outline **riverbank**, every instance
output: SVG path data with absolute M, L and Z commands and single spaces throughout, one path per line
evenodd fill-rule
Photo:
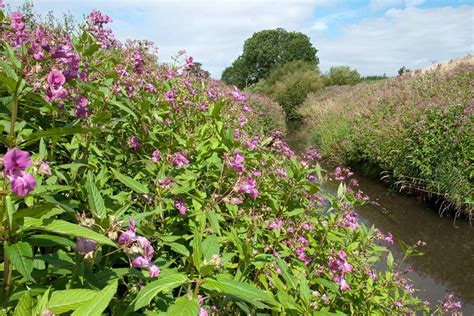
M 406 275 L 413 283 L 419 297 L 435 306 L 448 292 L 453 292 L 462 302 L 461 312 L 465 315 L 474 315 L 474 293 L 471 288 L 474 283 L 474 274 L 471 270 L 471 264 L 474 260 L 474 231 L 467 220 L 458 220 L 454 222 L 452 217 L 439 218 L 434 205 L 429 203 L 412 198 L 389 189 L 383 182 L 374 178 L 363 176 L 356 172 L 354 178 L 358 180 L 360 189 L 369 196 L 371 202 L 355 209 L 360 221 L 369 227 L 374 226 L 384 233 L 390 232 L 393 236 L 394 244 L 388 246 L 394 257 L 396 262 L 402 262 L 398 268 L 399 271 L 407 271 Z M 308 136 L 305 127 L 294 122 L 288 125 L 287 141 L 295 152 L 303 152 Z M 404 258 L 404 254 L 400 246 L 399 240 L 408 245 L 415 245 L 420 240 L 427 243 L 421 249 L 424 255 Z M 323 189 L 331 193 L 337 193 L 338 183 L 326 182 Z
M 473 132 L 474 91 L 470 88 L 474 85 L 474 58 L 470 57 L 458 62 L 423 73 L 389 79 L 373 83 L 364 83 L 351 87 L 343 86 L 330 88 L 309 96 L 299 111 L 309 131 L 308 139 L 321 151 L 323 156 L 335 163 L 351 166 L 370 166 L 369 170 L 376 175 L 383 174 L 384 178 L 396 186 L 401 192 L 432 197 L 442 197 L 441 212 L 451 208 L 471 218 L 474 214 L 474 194 L 473 177 L 474 171 L 472 154 L 473 142 L 472 138 Z

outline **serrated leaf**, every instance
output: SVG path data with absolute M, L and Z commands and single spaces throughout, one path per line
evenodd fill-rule
M 28 243 L 24 242 L 19 242 L 8 246 L 8 256 L 11 262 L 19 273 L 26 277 L 30 279 L 31 277 L 31 273 L 33 270 L 33 252 L 32 248 Z
M 219 255 L 219 244 L 217 236 L 213 235 L 212 235 L 208 237 L 202 242 L 203 255 L 205 260 L 210 261 L 214 254 L 215 255 Z
M 90 172 L 87 177 L 85 188 L 86 188 L 88 198 L 88 202 L 91 209 L 100 219 L 104 219 L 107 215 L 106 209 L 104 203 L 104 201 L 99 191 L 94 182 L 93 176 Z
M 148 192 L 148 188 L 144 185 L 128 176 L 122 174 L 114 169 L 112 169 L 112 171 L 116 179 L 134 191 L 138 193 L 147 194 Z
M 99 292 L 93 290 L 87 289 L 73 289 L 69 290 L 65 290 L 57 291 L 52 292 L 51 298 L 48 303 L 48 309 L 54 313 L 59 314 L 74 310 L 95 298 Z
M 103 311 L 108 307 L 110 302 L 114 296 L 117 290 L 118 282 L 114 281 L 112 284 L 106 287 L 96 294 L 93 299 L 83 304 L 72 313 L 73 316 L 98 316 L 102 315 Z
M 87 228 L 72 223 L 66 222 L 62 220 L 55 220 L 50 223 L 39 226 L 33 226 L 28 229 L 33 229 L 42 230 L 59 234 L 67 235 L 75 237 L 80 237 L 97 241 L 98 243 L 112 246 L 116 247 L 115 243 L 105 236 L 97 233 Z
M 132 303 L 131 308 L 135 311 L 145 306 L 149 305 L 151 301 L 158 293 L 171 290 L 183 284 L 187 281 L 187 277 L 183 274 L 171 274 L 173 275 L 168 275 L 157 280 L 151 282 L 142 289 L 138 294 L 136 298 Z
M 34 302 L 29 291 L 28 291 L 23 294 L 23 295 L 15 308 L 13 315 L 16 316 L 29 316 L 33 315 L 34 303 Z
M 194 316 L 198 315 L 199 311 L 199 304 L 196 298 L 189 299 L 186 295 L 181 297 L 177 298 L 175 302 L 167 308 L 167 313 L 170 315 L 190 316 Z

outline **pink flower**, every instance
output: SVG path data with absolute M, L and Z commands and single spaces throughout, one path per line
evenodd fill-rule
M 57 70 L 53 70 L 48 74 L 47 81 L 51 87 L 55 90 L 57 90 L 64 84 L 66 80 L 62 72 Z
M 179 200 L 175 202 L 175 208 L 179 210 L 180 214 L 184 215 L 185 214 L 187 213 L 187 208 L 185 204 L 185 201 L 182 197 L 178 199 Z
M 242 184 L 240 187 L 240 192 L 249 194 L 251 198 L 255 199 L 259 196 L 259 192 L 256 187 L 256 181 L 250 176 L 247 177 L 247 182 Z
M 153 163 L 157 163 L 160 159 L 160 152 L 158 149 L 154 151 L 153 152 L 151 160 Z
M 51 176 L 52 174 L 51 169 L 48 163 L 43 161 L 42 161 L 39 167 L 38 172 L 42 175 L 47 176 Z
M 84 96 L 80 96 L 76 104 L 75 111 L 74 115 L 79 118 L 81 118 L 83 119 L 91 115 L 91 111 L 88 109 L 87 105 L 89 104 L 89 100 L 85 97 Z
M 27 195 L 35 188 L 36 184 L 35 178 L 31 174 L 23 172 L 20 176 L 16 176 L 12 178 L 11 183 L 12 191 L 14 191 L 18 196 L 22 196 L 23 197 Z
M 177 168 L 182 168 L 187 165 L 189 164 L 189 160 L 187 158 L 187 153 L 183 152 L 179 152 L 177 153 L 176 153 L 173 160 L 173 164 L 174 164 L 179 167 Z
M 244 172 L 245 172 L 245 166 L 242 164 L 245 158 L 240 152 L 237 152 L 234 159 L 228 163 L 229 167 L 236 171 L 236 172 L 240 174 Z
M 30 174 L 25 172 L 26 168 L 27 168 L 31 165 L 31 161 L 29 153 L 16 148 L 14 148 L 6 153 L 3 160 L 4 168 L 4 173 L 6 177 L 10 179 L 12 191 L 16 193 L 19 196 L 25 196 L 35 188 L 36 184 L 35 178 Z
M 161 271 L 160 271 L 159 267 L 155 266 L 157 265 L 152 264 L 152 265 L 148 267 L 149 273 L 151 278 L 152 277 L 158 277 Z
M 208 316 L 208 313 L 206 309 L 202 307 L 200 307 L 199 314 L 199 316 Z
M 24 171 L 31 165 L 31 161 L 30 154 L 17 148 L 13 148 L 4 155 L 3 162 L 4 167 L 5 171 L 13 174 L 19 171 Z
M 118 240 L 118 243 L 121 245 L 129 244 L 136 240 L 136 223 L 134 219 L 129 219 L 129 226 L 128 230 L 121 234 Z
M 134 150 L 138 151 L 140 148 L 141 147 L 139 143 L 138 144 L 138 140 L 137 136 L 132 136 L 131 138 L 130 136 L 129 142 L 129 146 Z
M 18 32 L 24 31 L 25 25 L 23 18 L 23 15 L 19 12 L 13 12 L 11 16 L 11 27 L 17 31 Z M 3 4 L 0 4 L 0 7 L 3 7 Z
M 93 240 L 81 238 L 82 237 L 78 237 L 76 241 L 76 250 L 78 253 L 85 254 L 95 251 L 95 250 L 97 247 L 97 242 Z

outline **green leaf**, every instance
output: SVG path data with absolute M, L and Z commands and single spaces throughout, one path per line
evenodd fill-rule
M 114 281 L 112 284 L 106 287 L 96 294 L 93 299 L 83 304 L 72 313 L 73 316 L 75 315 L 80 316 L 84 315 L 93 316 L 100 316 L 109 305 L 110 302 L 114 296 L 117 290 L 118 282 Z
M 219 255 L 219 244 L 217 236 L 213 235 L 211 235 L 204 240 L 202 244 L 203 253 L 204 259 L 208 261 L 211 260 L 212 256 L 216 254 Z
M 265 303 L 272 305 L 278 306 L 278 302 L 269 294 L 258 288 L 255 285 L 238 281 L 237 280 L 229 279 L 223 276 L 217 276 L 216 279 L 207 278 L 203 284 L 203 287 L 208 289 L 215 290 L 224 294 L 229 295 L 252 304 L 257 307 L 262 308 L 269 308 Z
M 193 252 L 192 257 L 193 255 L 193 260 L 195 267 L 199 268 L 201 266 L 202 260 L 202 250 L 201 235 L 200 233 L 196 233 L 193 239 L 192 244 Z
M 187 257 L 191 254 L 190 253 L 188 249 L 183 245 L 179 243 L 174 242 L 171 242 L 167 243 L 163 243 L 166 245 L 170 246 L 172 250 Z
M 57 291 L 52 292 L 51 298 L 48 303 L 48 309 L 54 313 L 59 314 L 74 310 L 80 306 L 88 302 L 97 297 L 98 292 L 93 290 L 87 289 L 73 289 L 69 290 L 65 290 Z
M 9 227 L 12 228 L 13 221 L 13 217 L 15 212 L 15 207 L 11 199 L 10 195 L 7 195 L 5 198 L 6 205 L 5 205 L 6 207 L 8 218 Z
M 137 116 L 130 108 L 123 104 L 115 100 L 111 100 L 110 103 L 118 107 L 122 110 L 128 113 L 136 119 L 137 119 Z
M 91 209 L 100 219 L 104 219 L 107 215 L 106 209 L 104 203 L 104 201 L 99 191 L 94 182 L 94 177 L 93 179 L 92 173 L 89 172 L 87 178 L 86 184 L 85 187 L 87 192 L 89 205 Z
M 16 56 L 15 52 L 12 47 L 8 44 L 5 45 L 5 46 L 7 54 L 9 60 L 13 65 L 16 69 L 21 70 L 22 68 L 21 63 L 17 56 Z
M 29 316 L 33 315 L 34 303 L 29 290 L 23 294 L 16 307 L 15 308 L 13 315 L 16 316 Z
M 34 309 L 33 314 L 34 315 L 41 315 L 43 311 L 47 308 L 47 304 L 49 299 L 49 294 L 50 288 L 48 288 L 41 297 L 38 302 L 38 303 Z
M 122 174 L 114 169 L 112 169 L 113 175 L 114 173 L 115 178 L 134 191 L 138 193 L 147 194 L 148 192 L 148 188 L 144 185 L 137 181 L 127 176 Z
M 67 128 L 61 127 L 59 128 L 53 128 L 42 131 L 38 131 L 33 133 L 28 137 L 26 139 L 28 140 L 46 137 L 61 136 L 71 135 L 76 134 L 86 134 L 90 133 L 92 134 L 96 134 L 100 132 L 100 128 L 89 128 L 75 127 Z
M 199 304 L 197 298 L 194 298 L 190 299 L 186 296 L 182 296 L 182 297 L 177 298 L 174 304 L 170 305 L 168 309 L 167 308 L 167 313 L 170 315 L 190 316 L 194 316 L 198 315 L 199 311 Z
M 75 237 L 80 237 L 97 241 L 98 243 L 112 246 L 116 247 L 115 243 L 108 238 L 89 229 L 72 223 L 66 222 L 62 220 L 55 220 L 50 223 L 39 226 L 33 226 L 28 229 L 44 230 L 45 231 L 72 236 Z
M 289 273 L 287 264 L 281 259 L 277 258 L 277 262 L 279 267 L 280 267 L 281 272 L 284 279 L 287 283 L 287 285 L 294 289 L 297 289 L 297 283 L 294 277 Z
M 182 274 L 172 274 L 161 278 L 158 280 L 151 282 L 142 289 L 138 294 L 136 298 L 132 303 L 131 307 L 135 311 L 145 306 L 149 305 L 151 301 L 158 293 L 171 290 L 183 284 L 187 281 L 186 275 Z
M 206 212 L 206 216 L 213 231 L 219 235 L 221 234 L 219 220 L 215 211 L 214 210 L 210 210 Z
M 393 267 L 394 262 L 394 258 L 391 252 L 389 252 L 387 256 L 387 264 L 390 269 L 394 268 Z
M 8 247 L 8 256 L 11 262 L 15 267 L 19 273 L 28 278 L 31 279 L 31 273 L 33 270 L 33 252 L 32 248 L 28 243 L 24 242 L 19 242 Z

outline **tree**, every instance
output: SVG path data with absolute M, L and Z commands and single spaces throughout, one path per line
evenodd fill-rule
M 244 42 L 243 54 L 236 59 L 231 66 L 225 70 L 222 76 L 222 80 L 243 89 L 247 85 L 253 84 L 264 78 L 275 68 L 291 61 L 297 60 L 301 60 L 309 63 L 315 67 L 319 64 L 319 60 L 316 55 L 317 51 L 310 42 L 309 37 L 302 33 L 298 32 L 289 32 L 281 28 L 271 30 L 264 30 L 256 33 Z
M 317 68 L 311 63 L 300 61 L 292 61 L 272 70 L 266 79 L 260 80 L 251 90 L 258 93 L 269 96 L 281 105 L 285 112 L 287 120 L 297 119 L 298 117 L 296 110 L 304 101 L 309 93 L 318 91 L 324 87 L 322 78 Z
M 339 85 L 352 85 L 357 83 L 361 81 L 361 77 L 357 70 L 353 70 L 348 66 L 334 66 L 330 68 L 325 81 L 326 86 Z
M 228 84 L 236 86 L 242 89 L 249 84 L 248 80 L 249 72 L 248 68 L 241 56 L 239 56 L 232 64 L 232 65 L 228 67 L 224 70 L 222 74 L 221 79 Z

